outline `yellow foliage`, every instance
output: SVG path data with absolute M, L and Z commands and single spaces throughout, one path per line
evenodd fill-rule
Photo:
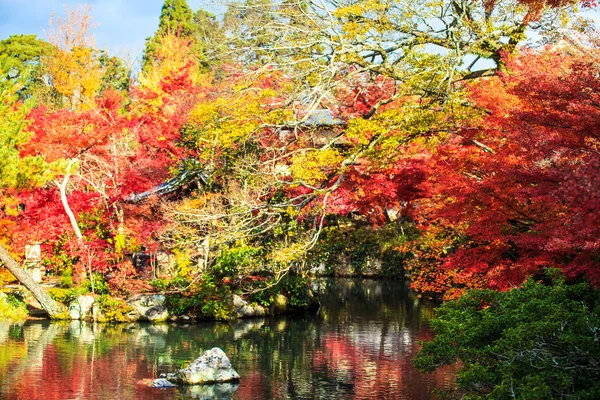
M 103 70 L 98 57 L 100 53 L 93 49 L 93 38 L 87 31 L 93 27 L 90 14 L 91 6 L 81 6 L 71 12 L 67 6 L 65 18 L 54 17 L 50 20 L 49 41 L 54 47 L 52 53 L 41 60 L 45 71 L 49 76 L 53 88 L 61 97 L 66 106 L 77 111 L 95 107 L 94 98 L 101 85 Z
M 190 115 L 190 122 L 199 127 L 198 146 L 200 150 L 205 149 L 205 157 L 210 158 L 209 154 L 218 149 L 226 150 L 233 149 L 251 137 L 261 126 L 269 124 L 279 124 L 283 121 L 292 119 L 291 110 L 271 107 L 277 102 L 278 93 L 274 90 L 269 88 L 261 89 L 257 88 L 245 89 L 240 85 L 234 85 L 233 90 L 240 91 L 230 98 L 220 97 L 215 100 L 212 99 L 198 103 Z
M 352 143 L 363 145 L 368 144 L 371 138 L 385 134 L 389 128 L 378 119 L 372 119 L 356 118 L 348 122 L 348 126 L 345 133 L 347 138 Z
M 102 69 L 96 55 L 94 50 L 90 48 L 77 47 L 67 51 L 55 49 L 51 56 L 47 57 L 44 62 L 47 71 L 51 77 L 53 88 L 62 96 L 67 100 L 69 107 L 75 110 L 80 110 L 89 109 L 94 107 L 94 97 L 101 85 Z
M 5 212 L 7 216 L 17 216 L 19 213 L 19 203 L 20 203 L 19 199 L 12 196 L 2 196 L 0 199 L 0 207 L 3 207 Z
M 292 160 L 290 171 L 295 181 L 301 181 L 310 185 L 314 185 L 327 180 L 327 174 L 340 167 L 343 160 L 342 156 L 337 149 L 331 148 L 319 150 L 315 149 L 311 149 L 306 152 L 296 155 Z
M 189 39 L 181 38 L 174 34 L 167 34 L 161 38 L 161 42 L 156 54 L 156 60 L 151 65 L 141 72 L 138 78 L 140 87 L 152 90 L 160 96 L 163 92 L 161 85 L 162 79 L 180 74 L 185 68 L 189 68 L 190 78 L 194 84 L 199 84 L 206 83 L 207 76 L 198 70 L 196 58 L 191 51 Z
M 286 266 L 297 260 L 301 259 L 306 253 L 307 249 L 304 243 L 300 242 L 295 243 L 288 243 L 284 246 L 278 247 L 268 255 L 268 257 L 272 263 L 281 266 Z
M 174 248 L 173 253 L 175 259 L 175 263 L 177 267 L 178 275 L 182 277 L 188 277 L 193 273 L 192 262 L 189 255 L 187 251 L 181 251 Z

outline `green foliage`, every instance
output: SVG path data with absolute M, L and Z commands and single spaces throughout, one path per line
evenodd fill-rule
M 458 373 L 457 381 L 460 388 L 469 394 L 464 398 L 507 399 L 511 398 L 530 399 L 546 399 L 559 398 L 596 399 L 600 397 L 600 342 L 597 337 L 600 330 L 600 292 L 586 283 L 566 284 L 563 277 L 552 269 L 541 282 L 530 278 L 520 287 L 504 292 L 485 290 L 470 290 L 458 300 L 445 303 L 437 311 L 437 317 L 430 323 L 437 335 L 433 341 L 426 343 L 414 361 L 416 367 L 422 371 L 432 371 L 441 366 L 461 361 L 462 365 Z
M 36 35 L 12 35 L 8 38 L 0 41 L 0 58 L 7 57 L 11 62 L 11 66 L 7 76 L 13 83 L 19 85 L 18 94 L 20 99 L 26 99 L 35 94 L 36 88 L 41 85 L 40 62 L 41 57 L 50 53 L 52 45 L 42 40 L 36 38 Z
M 96 303 L 107 321 L 121 322 L 125 322 L 129 321 L 127 314 L 133 310 L 133 307 L 127 305 L 124 300 L 111 297 L 107 294 L 103 294 L 96 299 Z
M 107 295 L 110 291 L 110 287 L 101 274 L 95 273 L 93 275 L 93 289 L 92 286 L 92 282 L 89 278 L 83 281 L 80 285 L 73 287 L 72 277 L 70 269 L 66 269 L 60 279 L 60 288 L 52 288 L 48 290 L 49 295 L 55 300 L 63 304 L 67 304 L 74 300 L 79 296 L 89 293 L 93 293 L 101 295 Z
M 48 291 L 49 296 L 54 299 L 54 300 L 63 304 L 67 304 L 71 302 L 81 295 L 82 295 L 88 292 L 85 288 L 80 286 L 75 288 L 50 288 Z
M 25 302 L 23 300 L 19 295 L 14 293 L 10 293 L 6 294 L 2 293 L 0 296 L 0 319 L 21 320 L 27 318 L 28 314 Z
M 73 276 L 72 272 L 73 272 L 71 265 L 69 267 L 64 269 L 59 279 L 59 286 L 62 288 L 72 288 L 73 286 Z
M 212 14 L 202 9 L 200 9 L 195 12 L 193 17 L 194 27 L 192 35 L 194 42 L 192 49 L 193 53 L 197 56 L 201 68 L 205 71 L 211 67 L 215 67 L 217 63 L 224 60 L 217 60 L 209 54 L 225 49 L 226 42 L 224 33 L 215 15 Z
M 201 316 L 205 318 L 220 320 L 227 320 L 233 310 L 233 306 L 231 300 L 232 294 L 230 288 L 225 285 L 216 283 L 214 277 L 209 274 L 204 274 L 198 283 L 193 284 L 182 277 L 176 277 L 168 283 L 163 280 L 157 280 L 153 281 L 155 285 L 162 286 L 166 289 L 186 287 L 185 291 L 167 296 L 166 301 L 166 305 L 170 313 L 174 315 L 188 314 Z
M 296 307 L 304 307 L 309 305 L 310 296 L 309 283 L 307 278 L 301 276 L 288 274 L 277 283 L 273 282 L 266 282 L 269 284 L 273 284 L 273 286 L 269 286 L 267 289 L 258 291 L 250 296 L 249 301 L 256 303 L 268 308 L 274 301 L 278 294 L 282 294 L 287 297 L 291 306 Z
M 101 51 L 99 61 L 102 66 L 104 71 L 100 88 L 100 92 L 109 89 L 113 89 L 119 91 L 127 92 L 129 89 L 131 77 L 131 70 L 126 66 L 122 60 L 114 56 L 110 56 L 103 51 Z
M 202 9 L 192 12 L 186 0 L 165 0 L 161 12 L 158 29 L 153 36 L 146 39 L 146 45 L 142 61 L 144 71 L 157 60 L 158 49 L 161 45 L 161 39 L 170 34 L 191 41 L 190 49 L 198 63 L 201 72 L 206 72 L 211 68 L 216 66 L 218 62 L 211 54 L 225 48 L 226 40 L 224 33 L 216 16 Z
M 291 306 L 298 307 L 303 307 L 309 305 L 309 291 L 308 280 L 304 277 L 293 275 L 288 275 L 283 279 L 282 284 L 284 293 L 287 294 L 288 299 Z
M 142 60 L 142 64 L 144 69 L 153 63 L 156 56 L 156 51 L 160 43 L 160 38 L 167 34 L 175 34 L 181 37 L 189 37 L 193 30 L 193 14 L 186 1 L 187 0 L 165 0 L 161 12 L 158 29 L 154 36 L 146 39 L 146 46 Z
M 316 247 L 309 255 L 308 262 L 311 266 L 325 265 L 327 274 L 334 275 L 351 275 L 376 274 L 386 278 L 399 279 L 404 277 L 404 261 L 411 255 L 399 250 L 404 242 L 413 238 L 417 234 L 416 230 L 409 226 L 402 227 L 395 223 L 388 224 L 378 229 L 353 223 L 342 219 L 338 224 L 326 227 Z M 380 270 L 368 271 L 368 266 L 375 260 L 380 260 L 382 264 Z
M 43 183 L 50 177 L 46 165 L 40 157 L 19 157 L 19 146 L 28 141 L 30 136 L 25 129 L 29 123 L 26 119 L 29 112 L 34 105 L 34 99 L 29 99 L 24 102 L 20 102 L 19 92 L 28 86 L 28 77 L 26 72 L 15 74 L 15 70 L 19 67 L 19 62 L 5 54 L 0 54 L 0 190 L 6 187 L 21 188 L 35 186 Z M 0 206 L 7 202 L 3 197 L 0 201 Z
M 165 278 L 156 278 L 149 282 L 149 283 L 155 290 L 159 291 L 163 291 L 167 289 L 169 282 L 169 280 Z
M 268 307 L 274 302 L 275 298 L 274 296 L 275 294 L 274 290 L 266 289 L 267 290 L 262 290 L 257 292 L 250 296 L 250 301 L 258 304 L 263 306 L 264 307 Z
M 241 243 L 237 245 L 223 248 L 223 249 L 217 258 L 213 270 L 213 275 L 217 278 L 229 277 L 234 278 L 241 272 L 248 274 L 255 270 L 260 269 L 260 264 L 262 251 L 262 247 L 254 247 Z
M 108 283 L 101 274 L 94 272 L 91 277 L 87 278 L 81 285 L 87 292 L 104 295 L 110 293 L 110 287 Z

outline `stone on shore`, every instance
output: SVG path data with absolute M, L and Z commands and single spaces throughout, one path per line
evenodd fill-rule
M 247 301 L 243 299 L 238 295 L 234 293 L 232 300 L 234 308 L 235 315 L 239 318 L 260 317 L 267 315 L 267 310 L 263 307 L 259 305 L 251 306 Z
M 281 314 L 286 312 L 289 308 L 289 301 L 287 297 L 282 294 L 277 294 L 279 295 L 276 295 L 272 304 L 271 305 L 271 312 L 274 314 Z
M 133 307 L 135 311 L 139 316 L 140 319 L 155 322 L 164 322 L 169 318 L 169 314 L 165 304 L 165 296 L 161 294 L 139 294 L 127 300 L 127 304 Z
M 87 295 L 81 295 L 71 302 L 68 307 L 68 311 L 70 316 L 73 320 L 83 320 L 87 318 L 93 306 L 95 301 L 94 297 Z

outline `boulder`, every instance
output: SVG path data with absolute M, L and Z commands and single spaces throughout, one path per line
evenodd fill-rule
M 166 374 L 164 377 L 168 380 L 177 383 L 188 385 L 216 383 L 231 382 L 239 381 L 240 377 L 238 373 L 233 369 L 229 360 L 225 353 L 219 348 L 215 347 L 210 350 L 205 351 L 202 355 L 194 361 L 187 367 L 172 374 Z
M 157 378 L 159 379 L 154 379 L 151 384 L 151 387 L 156 388 L 161 388 L 161 389 L 165 388 L 169 388 L 176 387 L 176 385 L 175 385 L 166 379 L 162 378 Z
M 254 316 L 261 317 L 267 315 L 267 310 L 265 307 L 258 305 L 257 304 L 254 308 Z
M 281 294 L 277 294 L 279 295 L 276 295 L 272 304 L 271 305 L 271 311 L 273 314 L 277 314 L 284 313 L 288 310 L 288 305 L 289 301 L 287 297 Z
M 247 302 L 238 295 L 236 294 L 235 293 L 232 297 L 232 302 L 235 310 L 239 309 L 243 307 L 248 304 Z
M 255 316 L 255 311 L 253 307 L 248 304 L 244 306 L 238 311 L 238 315 L 243 318 L 246 317 L 251 317 Z
M 133 307 L 134 313 L 138 314 L 140 319 L 155 322 L 162 322 L 167 320 L 169 316 L 168 311 L 165 305 L 165 296 L 161 294 L 139 294 L 127 300 L 127 304 Z
M 87 318 L 93 306 L 95 301 L 94 297 L 86 295 L 81 295 L 71 302 L 68 307 L 68 311 L 71 318 L 75 320 L 82 320 Z
M 233 303 L 235 315 L 239 318 L 243 318 L 263 316 L 267 315 L 267 310 L 263 307 L 259 305 L 252 306 L 238 295 L 233 295 Z
M 147 311 L 145 316 L 149 321 L 154 322 L 162 322 L 166 321 L 169 317 L 169 314 L 167 309 L 165 305 L 160 305 L 151 308 Z
M 244 318 L 251 317 L 255 316 L 255 312 L 252 306 L 246 301 L 239 296 L 234 294 L 232 300 L 234 308 L 235 315 L 239 318 Z

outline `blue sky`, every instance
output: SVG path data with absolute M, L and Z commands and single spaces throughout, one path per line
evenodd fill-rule
M 94 31 L 97 48 L 106 49 L 112 55 L 116 55 L 133 60 L 140 58 L 144 47 L 145 38 L 152 35 L 157 28 L 163 0 L 96 0 L 87 2 L 92 4 L 92 12 L 93 20 L 100 25 Z M 0 40 L 8 37 L 13 34 L 36 34 L 41 38 L 46 38 L 45 31 L 48 27 L 48 21 L 53 11 L 60 15 L 64 13 L 66 3 L 72 8 L 76 8 L 77 4 L 83 2 L 64 0 L 0 0 Z M 213 0 L 188 0 L 188 4 L 194 11 L 200 8 L 204 8 L 214 13 L 219 8 Z

